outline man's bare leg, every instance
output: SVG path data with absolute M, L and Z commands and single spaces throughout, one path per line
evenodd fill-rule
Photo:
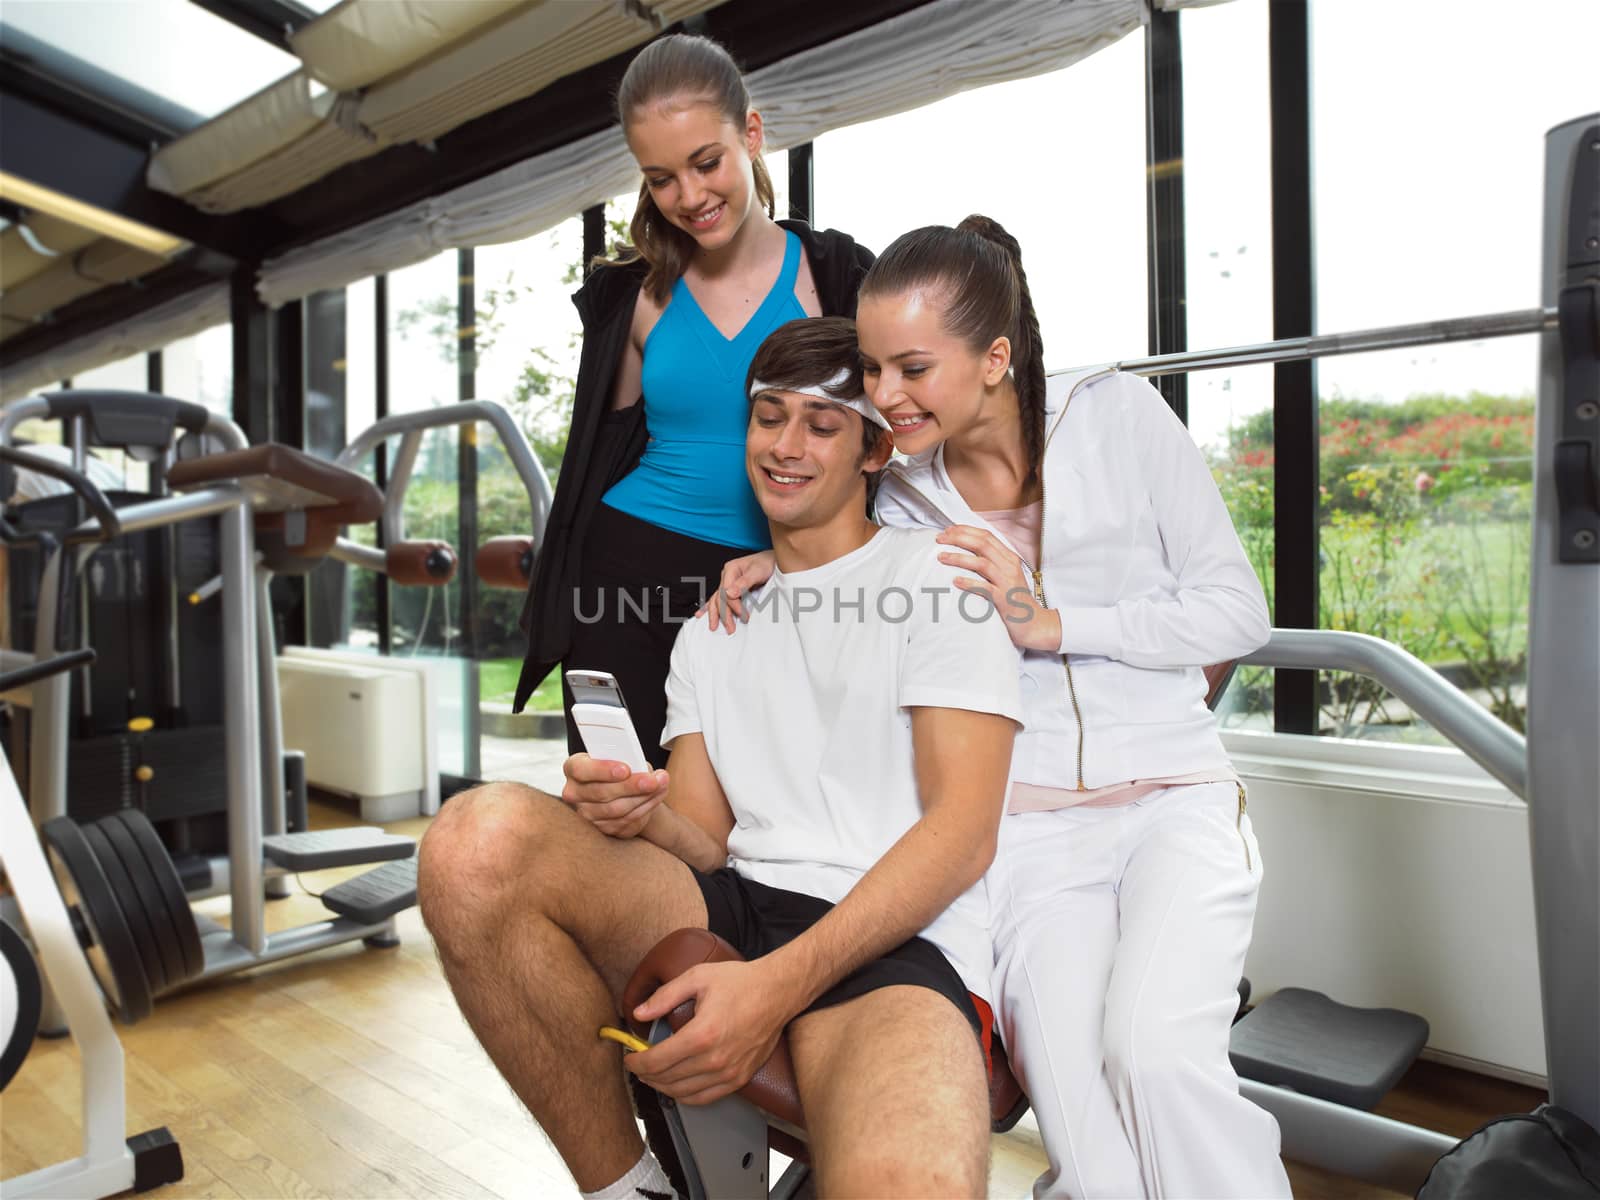
M 808 1126 L 819 1195 L 887 1197 L 986 1196 L 990 1131 L 988 1090 L 981 1048 L 970 1024 L 949 999 L 925 987 L 900 985 L 879 989 L 845 1003 L 801 1016 L 790 1027 L 790 1047 Z
M 599 1026 L 618 1022 L 615 1000 L 640 959 L 666 933 L 685 926 L 706 927 L 707 913 L 698 887 L 686 865 L 649 843 L 608 839 L 548 794 L 519 784 L 491 784 L 453 797 L 433 821 L 420 848 L 418 899 L 458 1005 L 488 1054 L 548 1136 L 584 1191 L 597 1190 L 620 1178 L 639 1160 L 643 1149 L 626 1091 L 618 1047 L 595 1036 Z

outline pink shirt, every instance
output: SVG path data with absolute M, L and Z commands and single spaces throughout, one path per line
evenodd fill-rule
M 1018 782 L 1012 785 L 1007 809 L 1009 813 L 1049 811 L 1071 807 L 1117 807 L 1127 805 L 1153 792 L 1169 787 L 1234 780 L 1234 775 L 1203 771 L 1182 775 L 1122 782 L 1085 790 Z M 1019 508 L 993 511 L 974 511 L 1023 555 L 1030 568 L 1038 563 L 1041 554 L 1043 499 Z

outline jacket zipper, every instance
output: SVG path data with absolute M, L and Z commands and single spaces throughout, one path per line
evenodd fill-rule
M 1236 827 L 1244 850 L 1247 873 L 1253 870 L 1251 856 L 1247 840 L 1242 829 L 1242 820 L 1246 810 L 1246 791 L 1242 782 L 1237 782 L 1238 796 L 1238 807 L 1236 821 Z
M 1084 726 L 1069 658 L 1065 653 L 1061 657 L 1065 669 L 1069 698 L 1077 725 L 1076 768 L 1076 790 L 1081 792 L 1086 790 L 1083 771 L 1084 751 Z M 1042 564 L 1030 568 L 1034 583 L 1034 594 L 1041 608 L 1049 608 L 1043 585 Z M 1043 536 L 1045 510 L 1044 481 L 1041 469 L 1041 543 Z
M 1065 399 L 1062 408 L 1047 433 L 1041 453 L 1040 472 L 1041 502 L 1040 535 L 1040 563 L 1032 569 L 1035 586 L 1035 594 L 1041 607 L 1048 607 L 1042 580 L 1042 557 L 1047 517 L 1046 474 L 1044 462 L 1051 442 L 1064 417 L 1077 388 L 1110 372 L 1100 372 L 1079 381 Z M 1084 772 L 1085 728 L 1069 657 L 1065 652 L 1060 655 L 1065 671 L 1069 699 L 1077 726 L 1076 765 L 1076 791 L 1086 791 Z
M 1033 578 L 1035 597 L 1041 607 L 1048 608 L 1042 577 L 1042 553 L 1046 514 L 1045 507 L 1045 477 L 1042 461 L 1078 387 L 1116 372 L 1114 367 L 1086 376 L 1078 382 L 1063 403 L 1062 409 L 1047 433 L 1041 457 L 1041 560 L 1038 566 L 1030 565 L 1023 559 Z M 1086 791 L 1083 768 L 1085 735 L 1082 715 L 1069 658 L 1066 654 L 1060 654 L 1067 680 L 1069 699 L 1077 725 L 1076 768 L 1076 791 Z M 923 499 L 929 506 L 947 517 L 943 509 L 919 489 L 902 478 L 899 483 Z

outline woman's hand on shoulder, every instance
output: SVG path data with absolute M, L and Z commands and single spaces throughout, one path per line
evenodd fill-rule
M 958 588 L 984 596 L 1000 611 L 1013 644 L 1024 650 L 1058 651 L 1061 640 L 1060 614 L 1038 603 L 1032 574 L 1018 555 L 992 533 L 972 526 L 956 525 L 941 531 L 936 540 L 939 544 L 956 548 L 939 554 L 939 560 L 950 566 L 973 572 L 978 579 L 959 577 L 954 581 Z
M 736 621 L 748 621 L 748 615 L 742 599 L 745 592 L 766 582 L 775 570 L 775 554 L 767 550 L 729 560 L 723 567 L 717 591 L 701 606 L 696 615 L 707 615 L 709 627 L 714 630 L 721 624 L 730 635 L 736 629 Z

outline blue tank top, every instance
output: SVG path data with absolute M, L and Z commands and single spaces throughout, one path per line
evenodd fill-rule
M 605 504 L 660 527 L 708 542 L 748 549 L 765 549 L 771 545 L 767 523 L 748 481 L 744 461 L 749 402 L 744 386 L 750 363 L 763 340 L 780 325 L 807 315 L 794 294 L 802 250 L 798 236 L 788 231 L 781 273 L 764 301 L 734 338 L 726 339 L 699 306 L 681 276 L 675 283 L 669 301 L 644 344 L 642 375 L 643 402 L 650 439 L 637 467 L 602 496 Z

